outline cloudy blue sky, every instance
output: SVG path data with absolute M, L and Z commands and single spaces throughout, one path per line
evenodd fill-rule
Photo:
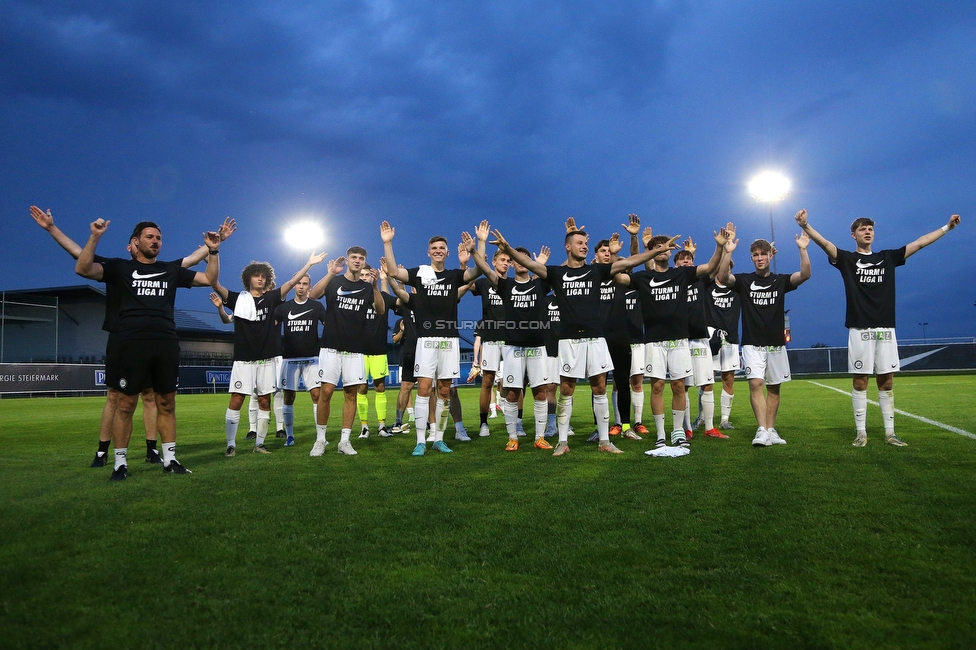
M 7 270 L 3 290 L 77 284 L 71 262 L 29 218 L 28 205 L 51 208 L 61 229 L 83 243 L 91 220 L 102 216 L 114 222 L 98 252 L 120 255 L 131 226 L 140 219 L 156 220 L 164 232 L 164 258 L 184 255 L 227 214 L 241 226 L 221 255 L 227 286 L 250 259 L 267 259 L 284 275 L 299 265 L 299 255 L 282 242 L 286 224 L 313 217 L 326 226 L 330 254 L 357 243 L 379 254 L 378 223 L 387 218 L 396 227 L 398 260 L 410 266 L 425 262 L 425 239 L 439 233 L 454 239 L 485 217 L 515 244 L 561 248 L 563 221 L 571 214 L 597 236 L 607 236 L 633 211 L 658 232 L 679 233 L 707 242 L 716 226 L 733 219 L 743 240 L 769 236 L 768 211 L 749 197 L 744 185 L 759 169 L 777 169 L 793 179 L 794 190 L 775 210 L 780 272 L 798 267 L 792 214 L 803 206 L 820 232 L 844 247 L 850 242 L 848 225 L 858 215 L 878 220 L 878 247 L 898 247 L 962 213 L 963 225 L 899 270 L 899 337 L 935 336 L 973 336 L 976 294 L 971 281 L 976 189 L 976 2 L 843 1 L 773 2 L 668 1 L 395 3 L 386 1 L 280 2 L 239 0 L 207 3 L 5 0 L 0 9 L 0 245 Z M 814 249 L 812 279 L 789 298 L 796 345 L 846 343 L 840 275 Z M 205 290 L 184 291 L 179 307 L 207 309 Z

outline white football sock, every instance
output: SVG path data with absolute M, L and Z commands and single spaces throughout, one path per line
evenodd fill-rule
M 225 433 L 227 444 L 227 446 L 236 446 L 236 436 L 240 419 L 240 410 L 236 411 L 228 408 L 225 413 Z
M 600 442 L 605 443 L 609 442 L 609 401 L 606 394 L 593 396 L 593 408 Z
M 884 426 L 885 436 L 894 435 L 894 418 L 893 391 L 884 391 L 878 390 L 878 401 L 882 415 Z
M 867 392 L 852 389 L 851 395 L 856 434 L 866 434 L 866 420 L 867 398 Z
M 556 416 L 559 442 L 568 443 L 569 428 L 573 406 L 573 395 L 565 396 L 560 394 L 557 398 L 556 411 Z

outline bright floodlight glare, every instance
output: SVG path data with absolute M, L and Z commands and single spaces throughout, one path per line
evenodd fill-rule
M 324 234 L 322 229 L 317 223 L 311 222 L 301 222 L 293 225 L 287 228 L 284 233 L 284 237 L 287 244 L 293 248 L 303 251 L 316 249 L 324 241 Z
M 751 195 L 760 202 L 769 202 L 781 200 L 788 194 L 791 188 L 791 182 L 784 176 L 775 172 L 766 171 L 759 174 L 748 184 L 748 190 Z

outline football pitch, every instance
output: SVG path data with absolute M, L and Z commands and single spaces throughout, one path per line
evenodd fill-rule
M 139 411 L 130 451 L 128 481 L 109 483 L 110 467 L 90 470 L 103 398 L 11 399 L 0 401 L 0 535 L 0 645 L 6 648 L 88 647 L 587 648 L 689 647 L 784 648 L 975 647 L 976 643 L 976 440 L 959 432 L 976 433 L 976 375 L 896 377 L 895 407 L 929 421 L 897 414 L 897 432 L 909 447 L 884 445 L 878 406 L 868 405 L 868 447 L 854 449 L 849 378 L 797 379 L 783 386 L 778 430 L 788 445 L 756 449 L 749 446 L 755 429 L 745 382 L 737 382 L 730 441 L 694 438 L 689 456 L 674 459 L 646 457 L 651 441 L 618 441 L 623 456 L 601 454 L 586 439 L 593 429 L 587 389 L 577 391 L 570 455 L 559 458 L 531 447 L 531 430 L 518 452 L 506 452 L 503 419 L 492 419 L 492 436 L 478 439 L 477 390 L 460 390 L 470 443 L 445 438 L 455 453 L 412 457 L 415 435 L 353 440 L 359 456 L 337 455 L 339 396 L 334 401 L 326 456 L 309 458 L 314 432 L 307 395 L 296 404 L 296 447 L 286 448 L 270 434 L 271 455 L 251 454 L 241 426 L 237 458 L 223 458 L 225 394 L 178 397 L 178 457 L 193 475 L 165 475 L 159 466 L 145 464 Z

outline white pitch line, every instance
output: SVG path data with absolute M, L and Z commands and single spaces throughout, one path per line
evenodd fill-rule
M 904 411 L 896 408 L 895 411 L 897 414 L 916 419 L 923 422 L 972 439 L 976 439 L 976 434 L 971 433 L 962 429 L 943 423 L 921 416 Z M 850 391 L 848 391 L 827 385 L 811 380 L 807 380 L 809 383 L 850 396 Z M 878 406 L 878 402 L 869 399 L 868 402 L 873 405 Z

